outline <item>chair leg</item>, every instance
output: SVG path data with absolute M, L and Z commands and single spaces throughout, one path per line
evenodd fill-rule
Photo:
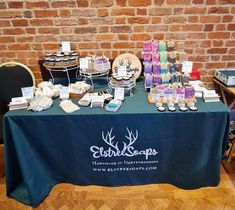
M 4 166 L 4 146 L 2 143 L 0 146 L 0 178 L 4 177 L 5 173 Z

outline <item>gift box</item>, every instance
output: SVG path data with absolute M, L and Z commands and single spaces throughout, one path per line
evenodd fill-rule
M 191 73 L 190 74 L 190 80 L 200 80 L 200 71 L 197 69 L 193 68 Z

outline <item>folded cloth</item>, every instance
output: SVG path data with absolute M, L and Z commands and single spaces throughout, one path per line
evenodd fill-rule
M 64 100 L 60 103 L 60 107 L 67 113 L 71 113 L 80 109 L 78 105 L 74 104 L 71 100 Z

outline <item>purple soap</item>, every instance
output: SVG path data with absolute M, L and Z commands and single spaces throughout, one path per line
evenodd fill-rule
M 162 79 L 160 74 L 154 74 L 153 77 L 153 83 L 156 84 L 161 85 L 162 83 Z
M 193 87 L 185 87 L 185 98 L 193 98 L 194 97 L 195 91 Z
M 158 63 L 159 61 L 159 54 L 157 52 L 153 52 L 152 55 L 152 60 L 154 63 Z
M 156 63 L 153 63 L 153 67 L 152 65 L 153 69 L 153 73 L 156 74 L 160 74 L 160 64 Z
M 152 63 L 148 62 L 144 62 L 144 70 L 145 74 L 151 74 L 152 72 Z
M 145 86 L 148 87 L 152 87 L 153 81 L 153 76 L 150 74 L 146 74 L 145 77 Z
M 151 42 L 144 42 L 143 47 L 144 52 L 151 52 Z

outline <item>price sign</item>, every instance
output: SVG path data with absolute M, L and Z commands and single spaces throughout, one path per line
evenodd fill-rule
M 32 99 L 34 95 L 34 92 L 33 87 L 23 87 L 22 89 L 21 87 L 22 96 L 26 99 Z
M 191 73 L 192 72 L 193 62 L 189 61 L 183 61 L 182 72 L 185 73 Z
M 116 87 L 115 90 L 114 95 L 114 99 L 121 100 L 121 101 L 124 100 L 124 88 L 122 87 Z
M 69 87 L 63 86 L 60 88 L 60 99 L 69 99 Z
M 87 58 L 80 58 L 79 61 L 80 65 L 80 69 L 88 69 L 89 65 L 88 67 L 89 63 Z

